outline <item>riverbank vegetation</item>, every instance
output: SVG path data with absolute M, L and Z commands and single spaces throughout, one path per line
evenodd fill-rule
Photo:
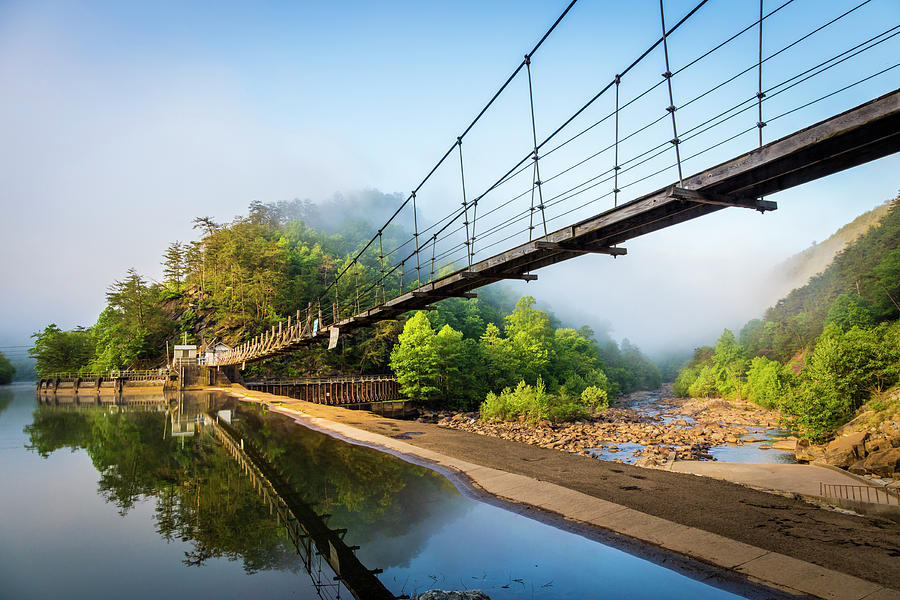
M 356 200 L 337 198 L 325 213 L 308 202 L 252 203 L 248 215 L 223 225 L 203 216 L 192 221 L 200 239 L 187 243 L 173 242 L 162 255 L 163 281 L 154 283 L 132 269 L 107 289 L 106 306 L 93 326 L 66 331 L 53 324 L 35 334 L 31 352 L 40 375 L 65 371 L 98 371 L 164 367 L 172 344 L 241 343 L 317 302 L 335 276 L 366 243 L 374 225 L 349 215 L 375 214 L 371 202 L 393 207 L 397 197 L 376 195 L 362 211 Z M 266 376 L 284 378 L 345 373 L 384 373 L 393 367 L 408 397 L 439 407 L 471 410 L 484 402 L 489 392 L 506 399 L 532 393 L 541 380 L 550 408 L 538 412 L 542 418 L 581 414 L 611 395 L 659 386 L 660 372 L 633 344 L 598 337 L 589 329 L 566 328 L 551 314 L 537 309 L 533 298 L 518 299 L 508 287 L 494 285 L 479 290 L 477 299 L 448 299 L 437 303 L 435 309 L 342 335 L 335 351 L 316 346 L 295 355 L 281 356 L 247 366 L 245 377 Z M 384 280 L 387 298 L 409 288 L 416 274 L 399 269 Z M 349 278 L 365 286 L 381 278 L 378 261 L 359 263 Z M 409 236 L 401 227 L 391 226 L 382 231 L 384 247 L 394 247 Z
M 749 322 L 737 336 L 727 329 L 714 346 L 698 348 L 689 364 L 679 372 L 674 389 L 681 396 L 741 398 L 751 400 L 764 407 L 781 409 L 787 425 L 800 431 L 815 442 L 826 439 L 836 428 L 847 422 L 864 403 L 897 383 L 900 378 L 900 216 L 900 200 L 887 204 L 880 221 L 840 252 L 829 266 L 768 310 L 763 318 Z
M 617 353 L 605 352 L 596 342 L 590 329 L 554 328 L 548 314 L 536 308 L 534 298 L 526 296 L 520 299 L 511 313 L 503 319 L 503 331 L 494 323 L 487 323 L 476 337 L 466 335 L 447 324 L 436 333 L 426 312 L 416 312 L 406 323 L 391 354 L 391 366 L 405 395 L 422 400 L 444 399 L 455 410 L 472 410 L 480 406 L 483 416 L 490 419 L 570 420 L 607 406 L 609 397 L 620 392 L 630 392 L 638 386 L 657 387 L 660 383 L 659 370 L 635 348 L 628 345 L 625 355 L 616 347 Z
M 0 385 L 6 385 L 12 382 L 15 374 L 16 370 L 12 364 L 1 351 L 0 353 Z

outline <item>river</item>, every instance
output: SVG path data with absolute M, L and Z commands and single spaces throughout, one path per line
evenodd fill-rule
M 481 589 L 494 598 L 674 598 L 711 599 L 739 597 L 626 552 L 465 495 L 441 474 L 371 449 L 350 444 L 300 426 L 287 418 L 208 393 L 185 394 L 182 398 L 143 397 L 124 406 L 38 406 L 32 385 L 0 387 L 0 507 L 0 598 L 152 598 L 169 597 L 232 598 L 351 598 L 351 594 L 334 576 L 325 553 L 304 556 L 289 540 L 283 519 L 272 508 L 213 431 L 207 411 L 217 414 L 291 487 L 290 502 L 308 508 L 349 546 L 366 569 L 382 569 L 376 579 L 393 594 L 413 596 L 429 589 Z

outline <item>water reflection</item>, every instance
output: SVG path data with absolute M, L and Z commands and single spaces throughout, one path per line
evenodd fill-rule
M 21 395 L 0 419 L 0 435 L 13 417 L 20 433 L 17 454 L 6 454 L 0 464 L 0 476 L 19 482 L 16 490 L 0 490 L 0 503 L 19 517 L 0 522 L 0 581 L 9 582 L 0 591 L 2 597 L 39 598 L 64 594 L 71 598 L 119 597 L 124 589 L 132 599 L 195 594 L 204 597 L 338 597 L 329 566 L 332 548 L 360 546 L 354 553 L 363 567 L 385 569 L 377 578 L 393 595 L 413 595 L 435 587 L 447 589 L 482 588 L 493 598 L 725 598 L 733 595 L 618 550 L 461 495 L 443 476 L 370 449 L 351 445 L 296 425 L 289 419 L 207 393 L 130 401 L 126 395 L 119 405 L 34 405 L 33 389 L 29 401 Z M 285 528 L 291 521 L 278 509 L 273 490 L 297 507 L 306 507 L 329 533 L 305 548 L 296 548 Z M 268 482 L 248 477 L 204 418 L 208 412 L 210 422 L 230 423 L 232 438 L 257 454 L 256 468 L 276 474 Z M 3 553 L 25 536 L 34 541 L 28 552 Z M 41 565 L 54 564 L 61 577 L 41 577 Z M 310 534 L 317 522 L 310 519 L 301 533 Z M 337 566 L 345 575 L 347 561 L 340 559 Z

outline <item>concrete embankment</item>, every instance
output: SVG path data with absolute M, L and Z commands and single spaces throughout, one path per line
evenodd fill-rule
M 297 418 L 301 423 L 432 466 L 479 491 L 509 503 L 515 509 L 568 526 L 588 535 L 649 557 L 717 585 L 732 586 L 751 597 L 806 596 L 840 599 L 900 598 L 900 528 L 887 521 L 824 510 L 795 499 L 770 494 L 720 480 L 608 462 L 423 423 L 390 420 L 368 413 L 300 402 L 288 398 L 251 392 L 235 385 L 231 393 L 246 401 L 267 403 L 271 409 Z

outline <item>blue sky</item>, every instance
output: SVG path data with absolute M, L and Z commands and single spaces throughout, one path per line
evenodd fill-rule
M 5 260 L 0 275 L 7 292 L 0 301 L 0 344 L 17 342 L 52 321 L 64 327 L 91 324 L 102 307 L 105 287 L 132 266 L 154 279 L 160 276 L 159 258 L 169 241 L 191 239 L 190 219 L 205 214 L 226 222 L 252 202 L 304 198 L 316 201 L 368 189 L 408 194 L 565 7 L 565 2 L 200 3 L 42 2 L 5 1 L 0 3 L 0 199 L 5 217 L 0 226 Z M 775 196 L 781 209 L 764 217 L 731 209 L 630 243 L 628 258 L 587 257 L 542 271 L 540 281 L 519 287 L 563 315 L 597 324 L 610 321 L 614 337 L 628 337 L 647 348 L 694 344 L 757 315 L 777 292 L 765 287 L 767 268 L 898 193 L 900 160 L 895 156 Z M 533 60 L 537 134 L 546 135 L 660 35 L 658 3 L 648 0 L 627 3 L 580 0 Z M 520 76 L 465 141 L 469 195 L 483 189 L 528 151 L 530 128 L 525 80 Z M 763 74 L 768 86 L 900 23 L 900 5 L 894 0 L 872 0 L 839 23 L 767 64 Z M 755 18 L 759 5 L 754 0 L 712 0 L 669 41 L 673 71 Z M 767 118 L 897 62 L 898 36 L 814 79 L 766 102 Z M 755 59 L 756 39 L 751 33 L 673 80 L 676 106 Z M 898 87 L 900 68 L 770 124 L 764 131 L 767 141 Z M 771 52 L 859 2 L 795 0 L 766 23 L 766 52 Z M 676 113 L 683 130 L 755 90 L 756 72 Z M 419 202 L 426 217 L 438 218 L 458 202 L 458 171 L 438 172 Z M 609 143 L 609 121 L 545 162 L 548 174 Z M 659 115 L 668 102 L 662 87 L 622 115 L 623 132 Z M 622 98 L 635 94 L 665 70 L 657 51 L 622 82 Z M 753 147 L 752 134 L 685 164 L 686 175 Z M 674 181 L 670 170 L 629 189 L 623 200 Z M 612 107 L 612 96 L 602 98 L 576 125 L 587 125 Z M 574 183 L 611 166 L 605 155 L 570 177 Z M 675 23 L 694 3 L 666 0 L 667 23 Z M 756 121 L 752 110 L 722 126 L 736 131 Z M 681 146 L 686 155 L 716 141 L 702 136 Z M 586 216 L 608 207 L 602 198 L 570 217 Z M 663 140 L 671 124 L 665 121 L 647 134 Z M 63 283 L 53 287 L 35 285 L 37 275 Z M 765 0 L 767 11 L 783 3 Z

